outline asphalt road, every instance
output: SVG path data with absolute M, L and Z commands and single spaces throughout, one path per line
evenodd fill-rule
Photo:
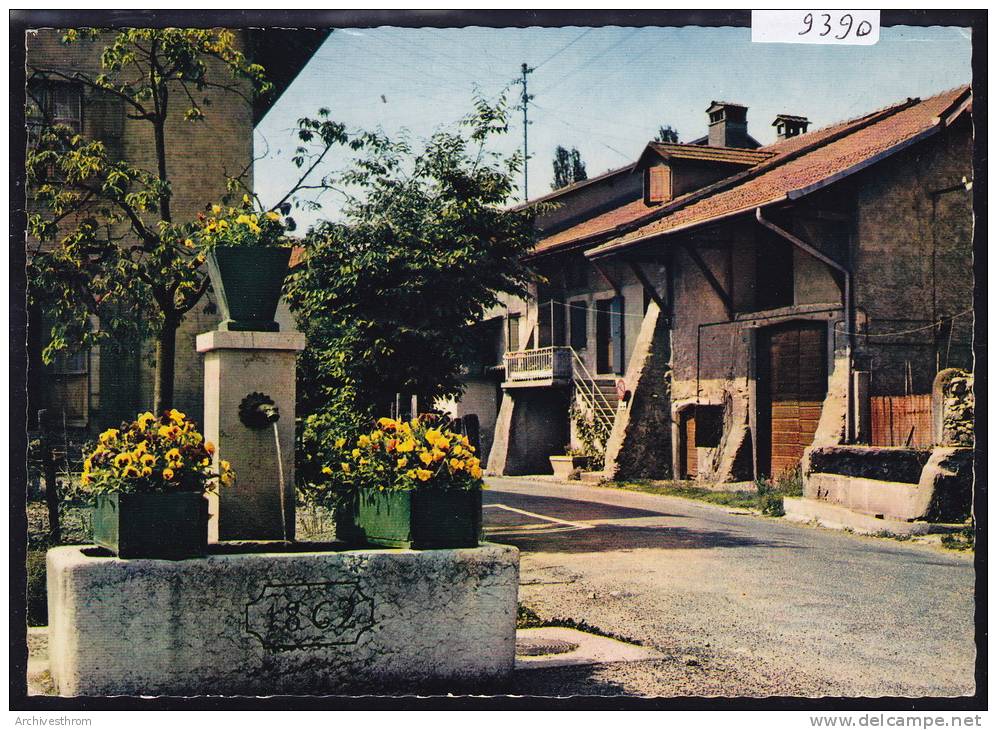
M 668 657 L 662 661 L 518 672 L 509 692 L 540 695 L 755 696 L 958 696 L 974 692 L 974 568 L 971 556 L 930 546 L 855 535 L 789 523 L 686 500 L 597 487 L 510 478 L 491 478 L 485 496 L 485 526 L 491 541 L 516 545 L 522 550 L 520 601 L 544 618 L 570 618 L 658 649 Z

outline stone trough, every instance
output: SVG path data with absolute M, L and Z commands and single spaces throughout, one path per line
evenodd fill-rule
M 519 556 L 517 548 L 485 543 L 476 548 L 444 550 L 319 550 L 314 546 L 296 545 L 293 552 L 261 551 L 274 548 L 215 545 L 207 558 L 180 561 L 116 559 L 95 548 L 61 547 L 48 552 L 49 652 L 52 678 L 59 695 L 172 695 L 381 694 L 399 687 L 450 688 L 496 684 L 514 670 Z

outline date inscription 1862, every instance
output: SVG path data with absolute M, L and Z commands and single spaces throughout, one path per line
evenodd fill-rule
M 246 605 L 246 632 L 260 640 L 267 651 L 285 651 L 357 643 L 361 635 L 373 625 L 373 604 L 371 599 L 364 595 L 356 581 L 266 585 L 258 597 Z

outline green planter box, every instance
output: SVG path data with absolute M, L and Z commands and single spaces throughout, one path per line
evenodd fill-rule
M 109 550 L 121 558 L 154 558 L 175 560 L 205 556 L 207 547 L 208 501 L 201 493 L 183 492 L 168 494 L 114 494 L 97 496 L 93 512 L 93 537 L 95 544 Z
M 279 326 L 274 319 L 284 280 L 287 273 L 291 249 L 284 247 L 238 247 L 220 246 L 209 250 L 207 258 L 209 275 L 217 296 L 223 319 L 219 326 L 219 330 L 244 331 L 279 331 Z
M 481 535 L 482 523 L 482 496 L 480 490 L 375 491 L 367 490 L 360 493 L 357 507 L 356 522 L 367 542 L 384 547 L 423 549 L 439 549 L 477 546 Z

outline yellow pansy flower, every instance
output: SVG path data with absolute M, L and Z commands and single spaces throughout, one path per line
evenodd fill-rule
M 397 467 L 399 468 L 403 468 L 407 466 L 408 460 L 406 457 L 402 457 L 397 460 Z
M 332 470 L 329 466 L 323 466 L 321 470 L 321 473 L 325 475 L 332 475 L 333 471 Z
M 398 452 L 405 453 L 410 452 L 414 450 L 416 445 L 414 441 L 410 439 L 406 439 L 406 440 L 398 444 L 397 447 Z
M 279 221 L 280 217 L 276 212 L 272 211 L 268 211 L 265 215 L 269 220 L 274 221 Z
M 121 453 L 114 458 L 114 462 L 115 466 L 120 467 L 126 466 L 131 464 L 133 460 L 131 453 Z
M 428 466 L 433 462 L 433 456 L 428 452 L 423 452 L 419 454 L 419 458 L 422 463 Z
M 226 472 L 231 470 L 231 463 L 226 460 L 221 460 L 220 463 L 220 467 L 222 471 L 226 471 Z
M 211 209 L 212 213 L 216 215 L 220 214 L 222 210 L 221 206 L 220 206 L 216 204 L 212 205 Z
M 111 428 L 100 434 L 99 439 L 101 444 L 106 444 L 115 439 L 116 439 L 119 434 L 118 429 Z
M 425 433 L 425 440 L 431 445 L 435 445 L 437 441 L 441 438 L 441 434 L 438 430 L 434 429 L 428 429 Z
M 335 448 L 339 449 L 343 447 L 346 443 L 346 439 L 342 437 L 339 438 L 335 440 Z
M 132 465 L 128 465 L 123 471 L 123 475 L 128 478 L 137 478 L 141 476 L 140 470 L 136 467 Z
M 153 423 L 156 419 L 155 415 L 150 412 L 146 412 L 141 414 L 137 419 L 140 429 L 145 430 L 152 421 Z
M 172 461 L 181 459 L 181 451 L 177 448 L 172 448 L 165 453 L 165 458 Z
M 359 448 L 354 448 L 351 452 L 351 454 L 353 458 L 357 458 L 359 457 L 361 452 Z
M 152 468 L 148 466 L 144 466 L 141 470 L 142 477 L 143 476 L 148 476 L 152 474 Z
M 435 448 L 430 454 L 433 461 L 439 461 L 445 458 L 445 454 L 441 451 Z
M 476 465 L 471 468 L 470 472 L 472 477 L 479 480 L 482 476 L 482 469 Z
M 162 474 L 163 478 L 168 481 L 172 480 L 175 475 L 173 469 L 169 468 L 164 468 Z
M 168 414 L 171 421 L 178 425 L 182 424 L 186 418 L 185 414 L 175 409 L 171 409 Z
M 140 455 L 140 460 L 143 466 L 149 467 L 153 466 L 156 462 L 156 458 L 153 454 L 145 453 Z
M 422 469 L 416 469 L 416 476 L 419 480 L 424 482 L 429 480 L 432 476 L 432 472 L 428 470 Z
M 342 472 L 349 474 L 351 472 L 351 468 L 350 464 L 349 464 L 345 462 L 341 463 Z
M 454 470 L 459 470 L 463 468 L 465 462 L 455 458 L 450 460 L 450 467 Z
M 358 440 L 358 445 L 361 447 L 367 447 L 370 443 L 370 438 L 366 435 L 361 435 Z
M 204 445 L 205 451 L 210 455 L 214 454 L 215 448 L 212 442 L 206 441 Z

